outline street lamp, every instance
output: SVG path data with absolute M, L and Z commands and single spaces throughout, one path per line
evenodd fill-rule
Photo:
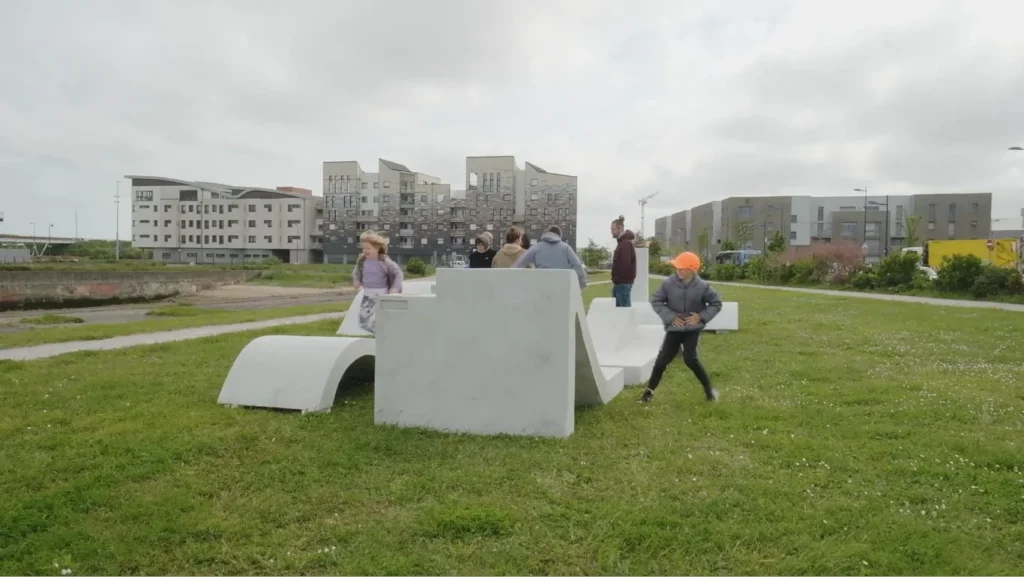
M 30 222 L 33 231 L 32 240 L 32 251 L 38 253 L 36 246 L 37 239 L 36 230 L 36 223 L 32 222 Z

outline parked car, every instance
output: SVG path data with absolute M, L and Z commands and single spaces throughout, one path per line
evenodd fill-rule
M 468 267 L 468 262 L 460 255 L 458 256 L 454 256 L 450 262 L 450 268 L 464 268 Z
M 919 269 L 926 275 L 929 281 L 933 281 L 937 278 L 937 274 L 935 270 L 928 266 L 919 265 Z

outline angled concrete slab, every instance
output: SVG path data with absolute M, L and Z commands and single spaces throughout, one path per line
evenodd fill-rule
M 364 294 L 364 290 L 359 290 L 353 299 L 351 304 L 336 334 L 340 336 L 374 336 L 359 326 L 359 310 Z M 435 285 L 434 281 L 428 280 L 416 280 L 403 283 L 403 293 L 412 295 L 423 294 L 432 294 Z

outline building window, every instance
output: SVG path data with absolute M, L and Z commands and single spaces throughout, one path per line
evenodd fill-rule
M 797 215 L 795 214 L 791 214 L 790 222 L 793 223 L 797 223 Z
M 373 188 L 375 189 L 379 189 L 379 182 L 374 182 L 373 184 Z
M 797 232 L 791 230 L 789 236 L 791 241 L 792 240 L 796 240 L 797 238 Z
M 956 203 L 950 203 L 948 207 L 948 222 L 955 222 L 956 218 Z
M 533 178 L 532 180 L 531 178 L 531 186 L 538 186 L 539 181 L 538 180 L 537 178 Z
M 422 225 L 421 223 L 421 230 L 426 230 L 428 228 L 427 224 L 423 223 Z
M 753 206 L 742 206 L 737 208 L 737 218 L 744 220 L 749 220 L 753 218 Z
M 935 230 L 935 222 L 933 221 L 929 221 L 927 225 L 927 230 L 931 231 Z
M 817 208 L 817 221 L 824 221 L 824 207 L 820 206 L 818 207 Z
M 424 237 L 422 238 L 421 239 L 421 245 L 427 245 L 429 241 L 428 238 Z
M 153 191 L 139 190 L 135 192 L 135 201 L 153 201 Z
M 443 245 L 444 243 L 444 239 L 442 238 L 437 238 L 437 244 L 439 245 Z
M 254 235 L 249 235 L 247 238 L 247 242 L 251 243 L 255 243 L 256 241 L 256 236 Z
M 865 233 L 867 237 L 877 237 L 879 233 L 878 230 L 878 222 L 870 222 L 865 224 Z
M 953 222 L 949 222 L 947 226 L 947 235 L 951 238 L 955 237 L 955 223 Z
M 972 234 L 977 232 L 978 225 L 978 221 L 971 221 L 970 224 L 970 229 Z
M 928 210 L 927 214 L 928 216 L 928 220 L 932 222 L 936 220 L 936 204 L 933 203 L 928 205 Z
M 268 212 L 272 212 L 273 210 L 273 205 L 271 204 L 264 204 L 265 210 Z
M 265 235 L 264 238 L 265 242 L 270 243 L 274 242 L 273 241 L 273 236 L 271 235 Z
M 857 222 L 841 222 L 841 236 L 844 238 L 851 238 L 856 235 L 857 227 Z
M 256 205 L 252 204 L 249 204 L 247 209 L 249 213 L 250 212 L 256 212 Z
M 391 185 L 390 181 L 384 181 L 383 186 L 384 188 L 388 188 L 392 187 L 389 185 Z
M 504 201 L 511 201 L 512 199 L 512 195 L 510 194 L 503 194 L 502 199 Z

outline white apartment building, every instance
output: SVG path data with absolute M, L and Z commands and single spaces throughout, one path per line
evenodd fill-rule
M 206 182 L 196 182 L 156 176 L 126 175 L 131 180 L 132 240 L 135 247 L 153 250 L 153 259 L 177 263 L 238 264 L 275 257 L 285 262 L 298 263 L 322 262 L 323 198 L 312 195 L 311 191 L 286 187 L 275 189 L 235 186 Z

